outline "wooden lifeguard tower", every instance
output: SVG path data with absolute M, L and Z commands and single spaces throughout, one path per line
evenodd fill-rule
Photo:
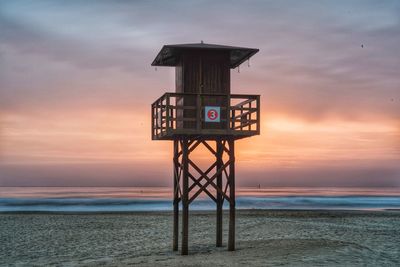
M 201 43 L 192 44 L 164 45 L 152 63 L 152 66 L 170 66 L 176 68 L 176 92 L 170 92 L 163 95 L 152 104 L 152 140 L 173 140 L 174 190 L 173 208 L 174 212 L 173 237 L 173 250 L 178 251 L 179 219 L 179 203 L 182 203 L 182 234 L 181 251 L 182 255 L 188 255 L 188 233 L 189 205 L 203 192 L 209 196 L 216 204 L 216 247 L 222 247 L 222 210 L 225 199 L 229 204 L 229 225 L 228 250 L 235 251 L 235 153 L 234 146 L 235 140 L 260 134 L 260 95 L 231 94 L 230 85 L 230 70 L 237 67 L 260 50 L 258 49 Z M 192 153 L 202 145 L 211 153 L 212 163 L 207 169 L 201 169 L 194 158 Z

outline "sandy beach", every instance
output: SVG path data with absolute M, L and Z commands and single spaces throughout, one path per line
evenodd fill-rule
M 237 249 L 234 253 L 226 251 L 226 246 L 222 248 L 215 248 L 215 214 L 211 212 L 191 212 L 190 216 L 189 256 L 181 256 L 176 252 L 171 252 L 172 236 L 172 214 L 168 212 L 148 212 L 101 214 L 21 214 L 13 213 L 0 215 L 0 260 L 1 266 L 125 266 L 131 265 L 144 266 L 324 266 L 400 266 L 400 211 L 279 211 L 239 210 L 237 214 Z M 224 245 L 227 240 L 227 222 L 224 221 Z

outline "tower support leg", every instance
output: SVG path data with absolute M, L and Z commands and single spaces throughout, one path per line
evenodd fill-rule
M 189 202 L 188 181 L 189 177 L 188 170 L 188 158 L 189 154 L 188 147 L 188 140 L 183 138 L 182 143 L 182 242 L 181 255 L 188 255 L 188 240 L 189 220 L 188 222 L 189 216 Z
M 187 137 L 174 141 L 174 183 L 173 222 L 173 250 L 177 252 L 179 245 L 179 203 L 182 202 L 181 229 L 181 255 L 188 255 L 189 215 L 189 205 L 194 200 L 202 193 L 206 194 L 217 203 L 216 217 L 216 246 L 221 248 L 223 241 L 223 203 L 226 199 L 229 203 L 229 217 L 228 250 L 231 251 L 235 250 L 235 162 L 234 139 L 214 139 L 216 146 L 214 150 L 207 140 L 189 140 Z M 189 155 L 202 143 L 213 155 L 215 160 L 207 170 L 203 171 L 196 163 L 189 159 Z M 215 189 L 215 194 L 207 188 L 208 187 Z M 225 183 L 223 177 L 226 177 Z M 211 172 L 215 169 L 215 173 Z M 189 187 L 189 180 L 191 183 Z M 197 177 L 196 172 L 199 176 Z
M 235 140 L 232 139 L 228 140 L 229 146 L 229 156 L 230 160 L 229 169 L 229 176 L 230 202 L 229 215 L 230 213 L 229 222 L 229 227 L 228 246 L 228 250 L 230 251 L 234 251 L 235 249 L 235 162 L 234 141 Z
M 174 157 L 173 161 L 174 169 L 174 185 L 173 189 L 174 189 L 173 210 L 174 214 L 173 215 L 173 251 L 178 251 L 179 228 L 179 162 L 178 158 L 180 157 L 178 156 L 179 150 L 179 142 L 178 140 L 174 140 Z
M 223 197 L 221 193 L 217 191 L 216 204 L 217 208 L 216 235 L 216 246 L 218 247 L 222 247 L 223 237 Z M 223 165 L 223 161 L 222 157 L 223 153 L 223 145 L 222 140 L 216 140 L 216 164 L 217 170 L 221 169 Z M 222 172 L 217 176 L 216 181 L 216 186 L 222 190 L 223 190 L 222 176 Z

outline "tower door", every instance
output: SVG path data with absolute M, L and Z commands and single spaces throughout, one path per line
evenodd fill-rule
M 220 51 L 212 51 L 208 52 L 203 52 L 200 59 L 201 93 L 206 94 L 202 98 L 202 104 L 203 108 L 202 115 L 206 116 L 204 108 L 208 106 L 211 107 L 219 107 L 220 111 L 220 122 L 207 122 L 203 120 L 202 125 L 202 129 L 225 129 L 227 125 L 226 122 L 228 103 L 228 99 L 230 92 L 230 76 L 229 57 L 229 53 L 223 53 Z

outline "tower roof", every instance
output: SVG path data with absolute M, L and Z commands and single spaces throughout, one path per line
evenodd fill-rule
M 239 47 L 222 45 L 201 43 L 194 43 L 190 44 L 182 44 L 164 45 L 154 60 L 151 65 L 154 66 L 175 66 L 178 64 L 181 53 L 186 50 L 202 50 L 225 51 L 229 51 L 230 55 L 230 68 L 235 68 L 259 51 L 259 49 L 251 48 Z

